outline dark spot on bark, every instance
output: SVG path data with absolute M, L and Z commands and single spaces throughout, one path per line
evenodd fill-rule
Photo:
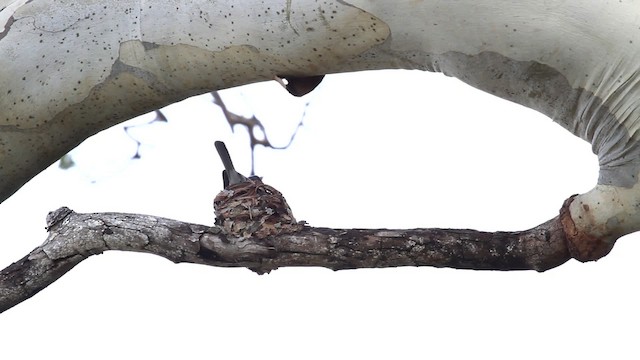
M 223 259 L 215 252 L 209 249 L 202 247 L 201 246 L 197 254 L 198 256 L 208 260 L 219 261 Z

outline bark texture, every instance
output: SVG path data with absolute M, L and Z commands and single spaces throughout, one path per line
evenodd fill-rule
M 571 258 L 559 217 L 526 231 L 489 233 L 472 230 L 428 229 L 395 230 L 383 229 L 335 229 L 300 226 L 296 231 L 263 238 L 256 236 L 245 238 L 231 235 L 220 227 L 194 224 L 153 216 L 117 213 L 98 213 L 86 214 L 76 213 L 67 208 L 61 208 L 49 214 L 47 221 L 49 234 L 45 242 L 23 258 L 0 271 L 0 313 L 29 298 L 59 278 L 87 257 L 111 250 L 145 252 L 164 257 L 176 263 L 185 262 L 224 267 L 245 267 L 261 274 L 286 266 L 317 266 L 335 270 L 361 268 L 376 268 L 406 266 L 426 266 L 490 270 L 529 270 L 544 271 L 560 265 Z

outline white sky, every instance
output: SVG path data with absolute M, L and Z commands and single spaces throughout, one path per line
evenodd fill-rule
M 147 254 L 112 252 L 90 258 L 31 299 L 0 315 L 0 357 L 14 359 L 46 357 L 70 359 L 157 358 L 214 359 L 344 359 L 489 358 L 493 359 L 584 358 L 632 359 L 639 356 L 637 303 L 640 297 L 633 283 L 637 266 L 638 234 L 622 238 L 609 256 L 595 263 L 583 264 L 573 261 L 549 272 L 486 272 L 425 268 L 410 268 L 334 271 L 317 268 L 284 268 L 260 277 L 245 269 L 228 269 L 175 263 Z M 274 144 L 285 144 L 301 118 L 305 102 L 310 101 L 304 123 L 290 149 L 278 151 L 257 148 L 256 172 L 285 195 L 296 216 L 314 226 L 384 228 L 437 227 L 468 228 L 491 231 L 527 229 L 554 217 L 566 197 L 589 190 L 597 181 L 597 162 L 588 145 L 540 114 L 480 92 L 442 75 L 411 71 L 385 71 L 328 76 L 318 89 L 301 100 L 292 97 L 273 82 L 226 90 L 221 94 L 232 110 L 262 119 Z M 18 260 L 45 240 L 44 220 L 47 212 L 64 205 L 78 212 L 136 212 L 207 224 L 213 224 L 212 199 L 222 186 L 221 166 L 212 142 L 225 140 L 238 170 L 247 173 L 251 167 L 247 135 L 238 127 L 233 137 L 220 111 L 206 95 L 164 108 L 169 122 L 135 129 L 135 134 L 143 143 L 141 160 L 129 160 L 136 147 L 119 125 L 91 138 L 71 153 L 78 165 L 64 172 L 54 164 L 0 206 L 0 268 Z M 132 121 L 141 123 L 153 118 L 149 115 Z

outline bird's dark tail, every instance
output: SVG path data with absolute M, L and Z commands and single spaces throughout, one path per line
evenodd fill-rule
M 224 142 L 219 141 L 215 141 L 215 146 L 218 153 L 223 163 L 225 169 L 228 172 L 232 170 L 235 170 L 231 159 L 228 151 L 224 143 Z

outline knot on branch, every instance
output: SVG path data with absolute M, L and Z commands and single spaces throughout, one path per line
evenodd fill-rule
M 263 239 L 269 236 L 295 232 L 301 230 L 304 226 L 303 222 L 299 223 L 295 220 L 291 210 L 282 194 L 274 188 L 264 183 L 257 177 L 251 177 L 246 181 L 231 185 L 218 194 L 214 200 L 214 207 L 216 218 L 215 223 L 227 233 L 233 236 L 244 238 L 254 237 Z
M 65 219 L 69 214 L 73 213 L 73 211 L 67 207 L 61 207 L 56 210 L 49 212 L 46 218 L 46 230 L 49 231 L 55 226 Z
M 594 261 L 603 257 L 609 253 L 614 246 L 614 242 L 609 242 L 580 230 L 575 224 L 571 216 L 570 209 L 570 205 L 577 195 L 573 195 L 564 202 L 560 212 L 560 220 L 565 235 L 567 247 L 572 258 L 581 262 Z

